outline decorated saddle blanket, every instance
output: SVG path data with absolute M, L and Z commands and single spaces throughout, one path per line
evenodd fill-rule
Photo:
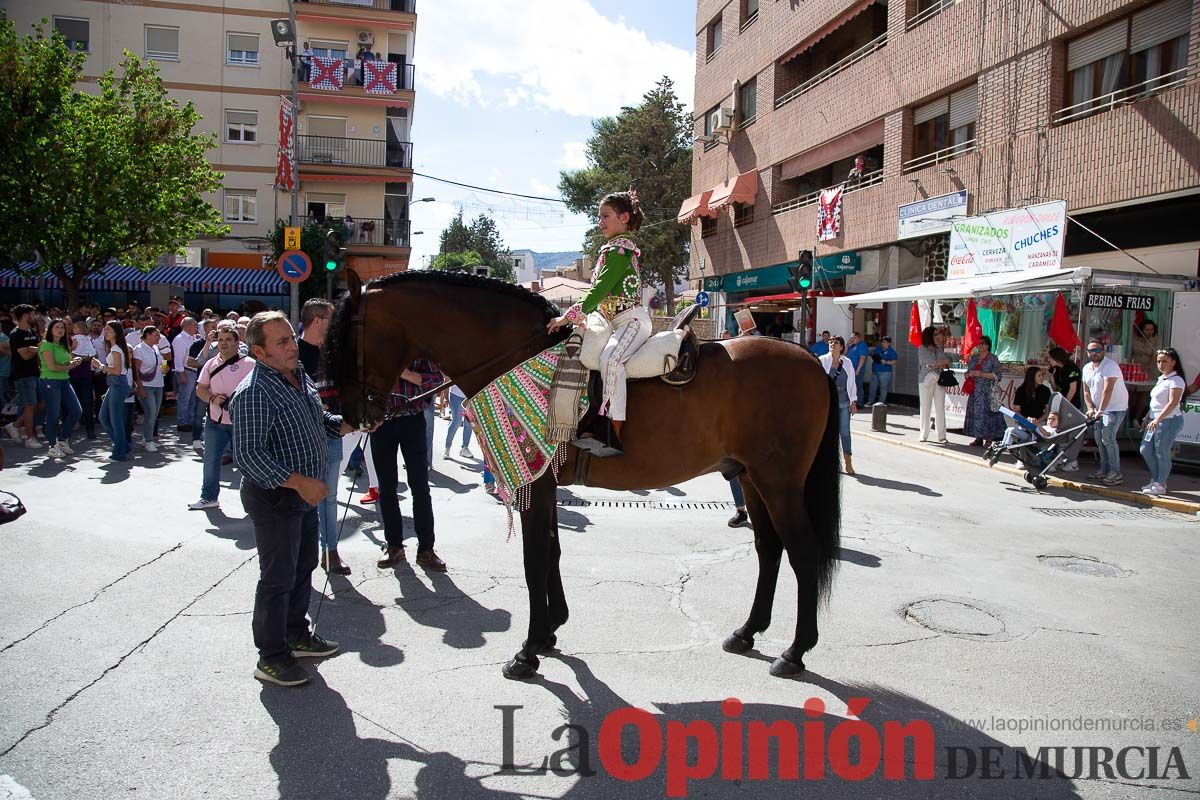
M 677 365 L 681 347 L 687 331 L 682 329 L 664 331 L 653 335 L 633 353 L 625 364 L 627 379 L 632 380 L 658 377 L 674 370 Z M 600 313 L 594 312 L 587 316 L 582 348 L 581 359 L 584 367 L 591 370 L 599 370 L 602 352 L 613 332 L 613 325 Z M 636 312 L 644 316 L 644 325 L 651 326 L 649 315 L 643 308 Z
M 511 509 L 524 510 L 530 505 L 529 486 L 551 468 L 556 471 L 565 457 L 565 445 L 588 407 L 585 372 L 578 367 L 578 360 L 567 355 L 568 342 L 564 342 L 544 351 L 497 378 L 465 403 L 466 413 L 478 438 L 486 464 L 496 479 L 498 497 Z M 573 414 L 568 409 L 565 414 L 571 420 L 567 425 L 561 405 L 551 411 L 551 390 L 553 385 L 558 398 L 566 397 L 575 407 Z

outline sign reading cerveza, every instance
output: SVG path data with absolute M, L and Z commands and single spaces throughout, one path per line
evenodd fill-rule
M 898 239 L 904 239 L 916 236 L 951 231 L 951 220 L 956 217 L 965 217 L 968 213 L 968 192 L 964 190 L 898 206 Z
M 1088 309 L 1127 310 L 1149 312 L 1154 310 L 1154 296 L 1092 292 L 1087 295 L 1085 304 Z
M 1061 267 L 1066 225 L 1066 201 L 1054 201 L 1032 206 L 999 211 L 952 222 L 950 240 L 950 258 L 946 278 L 952 279 L 1004 272 L 1020 272 L 1028 269 Z
M 705 277 L 703 284 L 704 291 L 720 291 L 732 293 L 743 293 L 748 292 L 761 293 L 765 291 L 788 289 L 789 267 L 798 265 L 797 260 L 767 267 L 724 275 Z M 861 270 L 861 255 L 856 251 L 842 253 L 814 258 L 814 281 L 829 280 L 847 275 L 855 274 Z

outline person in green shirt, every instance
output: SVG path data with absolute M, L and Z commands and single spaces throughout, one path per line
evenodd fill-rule
M 73 356 L 70 349 L 73 342 L 64 319 L 55 319 L 50 322 L 45 340 L 38 345 L 38 359 L 40 371 L 39 387 L 42 401 L 45 405 L 45 422 L 44 431 L 49 448 L 48 455 L 53 458 L 61 458 L 74 453 L 69 443 L 70 436 L 81 417 L 82 409 L 69 378 L 69 371 L 83 362 L 81 358 Z M 65 412 L 65 419 L 60 432 L 59 421 Z
M 602 352 L 600 363 L 604 397 L 600 412 L 611 420 L 613 436 L 607 453 L 597 440 L 577 440 L 579 446 L 597 451 L 597 455 L 613 455 L 621 453 L 620 435 L 622 424 L 626 417 L 626 384 L 625 363 L 651 335 L 651 324 L 648 313 L 641 301 L 640 250 L 632 237 L 645 219 L 634 190 L 607 194 L 600 202 L 598 225 L 606 240 L 599 250 L 590 290 L 580 301 L 549 323 L 548 330 L 552 332 L 569 324 L 586 326 L 587 315 L 599 311 L 611 324 L 612 332 Z

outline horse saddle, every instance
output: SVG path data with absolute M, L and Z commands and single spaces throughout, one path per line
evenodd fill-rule
M 672 385 L 688 384 L 694 376 L 699 348 L 691 323 L 700 310 L 700 305 L 693 304 L 675 317 L 668 330 L 652 336 L 625 362 L 626 377 L 629 381 L 657 377 Z M 580 356 L 583 367 L 594 372 L 599 370 L 602 352 L 612 333 L 612 326 L 602 314 L 594 312 L 588 316 Z

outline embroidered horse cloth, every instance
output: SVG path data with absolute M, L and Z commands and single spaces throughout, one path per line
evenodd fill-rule
M 498 497 L 511 509 L 524 510 L 529 504 L 529 486 L 550 468 L 557 469 L 565 455 L 562 447 L 573 432 L 551 431 L 548 426 L 550 416 L 551 388 L 561 361 L 566 365 L 571 361 L 566 352 L 566 343 L 561 343 L 524 362 L 495 380 L 465 403 L 466 413 L 476 432 L 488 468 L 495 477 Z M 579 399 L 575 419 L 576 424 L 589 407 L 586 389 L 575 394 Z

